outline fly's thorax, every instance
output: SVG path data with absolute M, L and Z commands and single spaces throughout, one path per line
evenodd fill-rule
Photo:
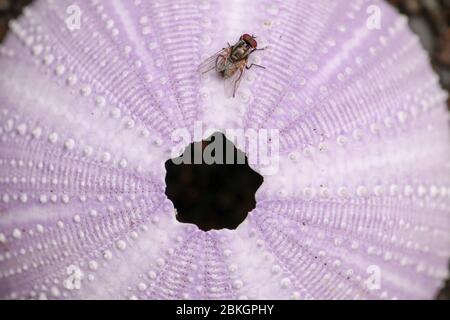
M 235 47 L 231 54 L 231 59 L 234 61 L 238 61 L 244 59 L 248 54 L 250 50 L 250 49 L 246 44 L 242 44 Z

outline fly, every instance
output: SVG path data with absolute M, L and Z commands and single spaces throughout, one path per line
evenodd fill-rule
M 233 45 L 228 44 L 228 47 L 224 48 L 201 63 L 198 69 L 202 74 L 215 70 L 226 80 L 226 93 L 234 97 L 238 88 L 244 72 L 254 66 L 264 68 L 263 66 L 253 63 L 248 66 L 247 64 L 249 56 L 254 52 L 259 50 L 263 50 L 266 48 L 257 49 L 256 37 L 248 34 L 243 34 L 237 43 Z

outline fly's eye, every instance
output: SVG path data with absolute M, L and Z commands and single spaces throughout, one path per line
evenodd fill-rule
M 257 47 L 257 43 L 255 39 L 251 36 L 247 34 L 245 34 L 241 36 L 241 39 L 245 41 L 247 44 L 253 48 L 255 48 Z

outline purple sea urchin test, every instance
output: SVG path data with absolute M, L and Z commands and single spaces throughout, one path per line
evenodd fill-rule
M 112 298 L 117 299 L 359 299 L 432 298 L 448 275 L 447 265 L 450 254 L 450 139 L 445 101 L 448 95 L 442 90 L 416 37 L 409 31 L 406 19 L 382 1 L 346 0 L 334 1 L 280 0 L 244 1 L 233 0 L 181 1 L 36 1 L 11 27 L 11 33 L 0 48 L 0 297 L 7 299 L 31 298 L 66 299 Z M 257 156 L 249 165 L 265 179 L 256 194 L 256 207 L 235 230 L 200 230 L 197 226 L 177 221 L 174 206 L 165 194 L 165 164 L 177 144 L 172 134 L 179 129 L 191 138 L 184 147 L 205 137 L 194 138 L 197 123 L 209 130 L 228 133 L 232 130 L 261 133 L 276 128 L 280 139 L 268 139 L 268 155 L 280 158 L 275 171 L 268 173 Z M 211 73 L 201 75 L 197 69 L 202 61 L 242 35 L 257 33 L 258 46 L 270 48 L 250 55 L 249 62 L 265 66 L 246 71 L 234 98 L 226 97 L 223 78 Z M 240 141 L 235 146 L 253 158 L 255 150 Z

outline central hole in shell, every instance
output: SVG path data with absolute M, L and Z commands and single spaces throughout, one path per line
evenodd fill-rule
M 191 143 L 179 157 L 167 160 L 165 164 L 166 172 L 166 195 L 172 202 L 177 211 L 176 219 L 182 223 L 189 223 L 197 225 L 203 231 L 226 229 L 236 229 L 246 218 L 249 212 L 256 207 L 255 194 L 263 182 L 263 177 L 249 167 L 246 155 L 221 133 L 217 132 L 201 142 Z

